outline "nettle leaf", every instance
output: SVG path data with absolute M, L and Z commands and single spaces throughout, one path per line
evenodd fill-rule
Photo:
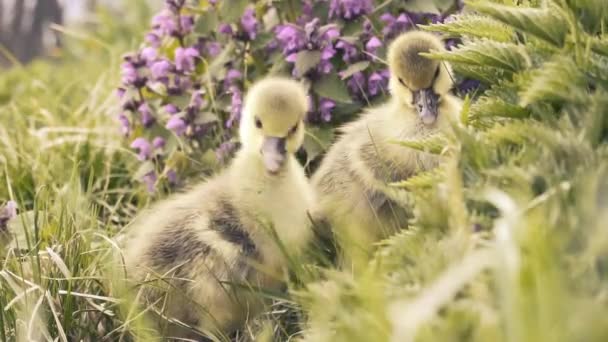
M 512 42 L 514 35 L 514 31 L 509 27 L 504 24 L 485 16 L 467 14 L 454 16 L 450 22 L 418 26 L 428 31 L 440 32 L 449 37 L 454 37 L 467 36 L 479 38 L 486 38 L 501 42 Z
M 354 74 L 358 72 L 359 72 L 363 71 L 369 67 L 370 63 L 369 61 L 362 61 L 350 65 L 349 67 L 340 73 L 341 75 L 341 79 L 343 80 L 348 78 Z
M 422 55 L 437 59 L 442 59 L 451 62 L 498 68 L 511 72 L 516 72 L 525 69 L 528 64 L 528 58 L 523 47 L 515 44 L 496 42 L 484 39 L 462 45 L 451 51 L 426 53 Z
M 591 37 L 591 47 L 593 51 L 599 54 L 606 56 L 608 56 L 608 37 Z
M 556 6 L 552 5 L 544 9 L 515 7 L 484 2 L 469 2 L 468 5 L 479 12 L 490 16 L 500 21 L 524 32 L 535 36 L 558 46 L 562 46 L 565 40 L 569 25 L 566 19 L 561 15 L 561 11 Z
M 552 102 L 583 102 L 587 97 L 586 81 L 585 76 L 579 69 L 576 64 L 571 58 L 565 57 L 559 57 L 551 61 L 547 62 L 539 69 L 534 72 L 529 85 L 520 94 L 521 99 L 519 104 L 526 106 L 533 103 L 545 101 Z
M 220 9 L 220 13 L 222 18 L 227 22 L 235 22 L 241 17 L 250 1 L 244 0 L 223 0 Z
M 437 133 L 417 139 L 392 141 L 393 143 L 410 148 L 424 152 L 434 154 L 441 154 L 448 145 L 449 141 L 444 134 Z
M 329 74 L 321 77 L 321 78 L 314 82 L 312 87 L 314 92 L 320 96 L 336 101 L 346 103 L 350 103 L 352 101 L 349 95 L 348 90 L 343 80 L 340 79 L 337 75 L 333 74 Z
M 514 118 L 525 118 L 530 116 L 530 112 L 527 109 L 499 98 L 492 96 L 484 96 L 480 98 L 470 106 L 468 114 L 468 122 L 491 117 Z
M 481 66 L 464 64 L 460 64 L 457 63 L 453 65 L 454 71 L 459 75 L 477 80 L 486 84 L 494 84 L 498 80 L 504 78 L 506 73 L 503 70 L 499 69 Z
M 295 71 L 297 76 L 301 77 L 307 72 L 312 69 L 316 67 L 321 60 L 321 52 L 317 50 L 303 50 L 298 52 L 296 57 L 295 66 Z
M 431 187 L 440 182 L 444 179 L 444 170 L 440 168 L 436 168 L 431 170 L 419 173 L 405 180 L 389 184 L 392 186 L 406 189 L 410 191 L 423 189 Z

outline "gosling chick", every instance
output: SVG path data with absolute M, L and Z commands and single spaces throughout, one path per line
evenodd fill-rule
M 172 197 L 149 210 L 133 227 L 133 236 L 127 244 L 125 255 L 128 273 L 139 283 L 155 278 L 164 279 L 142 289 L 146 303 L 164 307 L 163 314 L 204 332 L 224 336 L 237 329 L 249 318 L 259 312 L 264 303 L 246 287 L 279 290 L 285 285 L 282 278 L 287 265 L 286 250 L 297 257 L 312 237 L 308 211 L 313 203 L 313 193 L 302 168 L 294 157 L 304 138 L 304 119 L 308 104 L 305 90 L 295 81 L 282 78 L 267 78 L 255 84 L 246 97 L 239 131 L 242 145 L 232 162 L 224 172 L 184 193 Z M 168 325 L 168 333 L 176 337 L 201 338 L 186 329 Z M 162 286 L 163 290 L 153 289 Z
M 442 51 L 444 47 L 440 39 L 432 34 L 416 31 L 402 34 L 389 47 L 387 56 L 390 74 L 389 87 L 391 97 L 387 102 L 377 107 L 366 110 L 358 120 L 347 125 L 341 129 L 341 136 L 329 150 L 312 180 L 318 201 L 313 216 L 315 220 L 328 223 L 336 237 L 341 253 L 343 267 L 353 267 L 344 263 L 367 263 L 372 243 L 405 226 L 409 214 L 398 203 L 404 201 L 403 194 L 388 186 L 389 182 L 404 180 L 421 171 L 435 167 L 440 160 L 436 156 L 395 145 L 394 140 L 417 139 L 451 127 L 450 122 L 457 117 L 462 105 L 459 99 L 449 94 L 452 84 L 449 65 L 419 55 L 433 50 Z

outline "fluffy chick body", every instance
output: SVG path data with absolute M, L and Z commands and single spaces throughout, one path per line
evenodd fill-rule
M 314 197 L 303 170 L 292 154 L 301 142 L 302 118 L 306 110 L 306 96 L 293 81 L 271 79 L 253 89 L 244 109 L 241 136 L 247 140 L 226 171 L 182 194 L 176 195 L 148 210 L 133 227 L 132 236 L 125 252 L 125 258 L 130 277 L 140 282 L 159 277 L 164 279 L 142 289 L 146 304 L 164 308 L 164 315 L 180 321 L 201 331 L 228 333 L 238 328 L 244 321 L 258 312 L 264 303 L 247 288 L 281 289 L 284 283 L 283 275 L 287 265 L 285 249 L 297 256 L 312 238 L 307 210 L 312 206 Z M 292 115 L 287 113 L 265 121 L 276 131 L 281 132 L 281 125 L 276 121 L 288 120 L 286 128 L 296 127 L 297 131 L 286 138 L 286 159 L 279 173 L 269 174 L 258 150 L 264 136 L 254 125 L 256 107 L 265 106 L 255 96 L 272 97 L 277 86 L 288 89 L 280 90 L 278 96 L 282 101 L 288 93 L 292 103 L 287 105 L 280 101 L 277 110 L 298 111 Z M 169 335 L 193 338 L 186 330 L 170 324 Z
M 326 221 L 334 232 L 344 255 L 343 266 L 351 267 L 344 262 L 365 263 L 368 259 L 372 243 L 405 226 L 409 215 L 402 205 L 405 200 L 402 192 L 390 187 L 389 183 L 406 179 L 421 171 L 429 170 L 437 166 L 440 160 L 437 156 L 396 145 L 395 141 L 420 138 L 449 129 L 461 110 L 461 100 L 447 93 L 452 85 L 448 65 L 437 63 L 435 68 L 440 68 L 431 85 L 440 96 L 437 119 L 430 125 L 423 122 L 414 108 L 412 91 L 402 83 L 404 79 L 414 82 L 431 82 L 431 78 L 419 76 L 410 69 L 421 63 L 405 62 L 400 44 L 415 41 L 415 50 L 429 51 L 425 40 L 431 40 L 433 47 L 442 48 L 434 36 L 416 34 L 398 38 L 389 50 L 391 77 L 389 83 L 392 96 L 387 102 L 377 107 L 366 110 L 359 119 L 343 127 L 336 143 L 330 148 L 321 165 L 311 179 L 318 201 L 314 211 L 315 220 Z M 417 46 L 417 40 L 422 40 L 422 46 Z

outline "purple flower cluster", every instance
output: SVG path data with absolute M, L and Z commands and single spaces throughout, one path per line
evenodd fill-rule
M 188 154 L 199 153 L 202 146 L 215 148 L 217 160 L 224 163 L 239 145 L 232 137 L 240 119 L 246 87 L 257 79 L 265 75 L 276 58 L 284 58 L 293 76 L 311 84 L 309 121 L 314 124 L 332 124 L 333 114 L 344 107 L 335 100 L 345 98 L 344 94 L 333 94 L 316 86 L 318 82 L 336 82 L 336 76 L 343 79 L 350 98 L 361 105 L 387 93 L 388 71 L 381 61 L 388 43 L 396 36 L 421 24 L 447 20 L 441 15 L 403 11 L 400 4 L 389 4 L 383 7 L 384 13 L 374 13 L 373 0 L 303 0 L 298 13 L 286 12 L 270 3 L 254 4 L 246 8 L 240 17 L 233 21 L 220 23 L 214 31 L 207 28 L 206 33 L 197 33 L 197 20 L 222 19 L 215 1 L 201 2 L 193 0 L 165 0 L 165 7 L 151 19 L 151 30 L 146 34 L 143 46 L 135 52 L 125 56 L 121 69 L 121 87 L 116 91 L 122 108 L 117 117 L 121 131 L 137 159 L 146 163 L 153 163 L 154 169 L 143 176 L 141 181 L 152 193 L 162 183 L 174 184 L 178 183 L 178 171 L 172 157 L 177 151 Z M 461 84 L 462 90 L 471 91 L 475 86 L 473 81 L 467 80 Z M 445 45 L 450 49 L 458 40 L 448 40 Z
M 0 209 L 0 233 L 6 233 L 8 229 L 8 222 L 15 217 L 16 217 L 17 213 L 17 204 L 13 201 L 9 201 L 1 208 Z
M 363 15 L 367 15 L 373 11 L 373 5 L 371 0 L 331 0 L 329 10 L 329 18 L 331 19 L 340 18 L 346 20 L 353 20 Z

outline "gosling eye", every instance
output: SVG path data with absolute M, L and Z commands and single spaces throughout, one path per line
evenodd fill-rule
M 262 129 L 263 125 L 260 119 L 256 117 L 255 120 L 255 125 L 258 129 Z
M 403 85 L 405 87 L 407 87 L 402 79 L 403 78 L 398 78 L 398 80 L 402 86 Z
M 300 123 L 297 123 L 289 130 L 288 135 L 288 136 L 292 136 L 297 131 L 299 124 Z

